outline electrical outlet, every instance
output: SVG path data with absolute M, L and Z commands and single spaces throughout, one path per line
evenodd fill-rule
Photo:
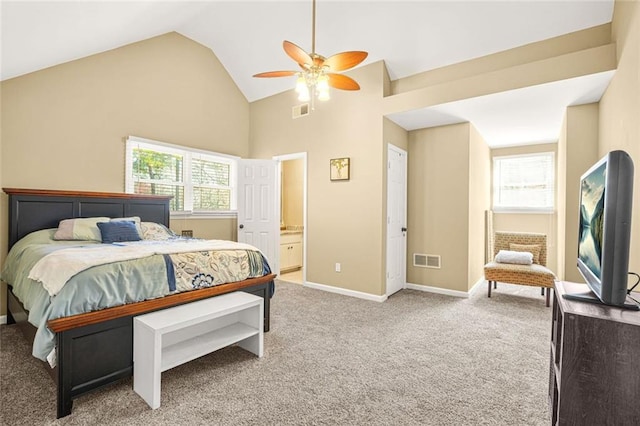
M 193 237 L 193 230 L 182 230 L 181 233 L 182 236 L 185 237 Z
M 336 263 L 335 266 L 335 272 L 341 272 L 341 265 L 340 263 Z

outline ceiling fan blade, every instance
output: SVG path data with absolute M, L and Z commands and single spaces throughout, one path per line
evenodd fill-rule
M 329 67 L 330 71 L 343 71 L 354 67 L 362 62 L 368 55 L 368 53 L 363 51 L 348 51 L 333 55 L 328 58 L 324 61 L 324 65 Z
M 293 43 L 285 40 L 283 43 L 283 47 L 288 56 L 290 57 L 295 61 L 302 66 L 305 65 L 310 65 L 313 61 L 310 55 L 301 48 Z
M 253 77 L 263 78 L 282 77 L 292 76 L 298 74 L 298 72 L 294 71 L 272 71 L 270 72 L 265 72 L 257 74 L 256 73 Z
M 344 90 L 359 90 L 360 88 L 359 84 L 351 78 L 341 74 L 327 73 L 327 75 L 329 78 L 329 85 L 337 89 Z

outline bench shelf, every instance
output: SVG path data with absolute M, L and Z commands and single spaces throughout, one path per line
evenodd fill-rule
M 235 343 L 262 358 L 263 352 L 263 298 L 243 292 L 232 293 L 135 317 L 134 322 L 134 390 L 154 409 L 160 407 L 160 385 L 162 372 Z

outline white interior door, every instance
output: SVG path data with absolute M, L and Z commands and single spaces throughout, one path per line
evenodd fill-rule
M 279 194 L 277 174 L 277 160 L 253 160 L 241 159 L 238 164 L 239 169 L 238 174 L 238 241 L 253 245 L 261 250 L 266 257 L 273 272 L 279 271 L 279 233 L 280 215 Z
M 407 152 L 390 144 L 388 144 L 388 153 L 387 194 L 387 272 L 386 295 L 388 296 L 406 287 L 406 229 L 407 171 Z

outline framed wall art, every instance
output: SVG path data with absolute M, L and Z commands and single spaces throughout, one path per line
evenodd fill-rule
M 350 180 L 350 158 L 346 157 L 344 158 L 336 158 L 330 160 L 330 180 L 333 181 Z

